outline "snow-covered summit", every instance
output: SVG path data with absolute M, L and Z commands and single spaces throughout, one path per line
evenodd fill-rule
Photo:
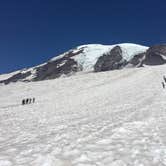
M 54 61 L 65 56 L 66 54 L 72 52 L 73 54 L 77 54 L 72 58 L 81 66 L 82 66 L 83 70 L 86 71 L 93 71 L 95 63 L 97 62 L 98 58 L 104 54 L 105 54 L 111 51 L 114 47 L 119 46 L 122 50 L 123 54 L 122 52 L 123 57 L 125 60 L 129 60 L 131 59 L 136 55 L 145 52 L 149 48 L 141 45 L 129 43 L 122 43 L 124 44 L 107 45 L 95 44 L 91 44 L 83 45 L 76 47 L 76 48 L 69 51 L 68 52 L 61 55 L 57 57 L 52 58 L 51 61 Z M 83 51 L 80 53 L 81 49 Z M 79 53 L 79 54 L 76 53 L 80 52 Z

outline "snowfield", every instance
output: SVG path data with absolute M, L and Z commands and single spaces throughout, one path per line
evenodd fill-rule
M 162 78 L 166 73 L 166 65 L 161 66 L 121 70 L 99 73 L 88 73 L 69 77 L 46 81 L 26 83 L 15 83 L 7 85 L 0 85 L 0 166 L 162 166 L 166 165 L 166 90 L 161 87 Z M 31 97 L 35 97 L 37 103 L 21 106 L 21 99 Z

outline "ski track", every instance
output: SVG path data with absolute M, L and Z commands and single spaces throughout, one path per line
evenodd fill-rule
M 166 165 L 166 124 L 166 105 L 165 100 L 166 96 L 166 92 L 161 86 L 162 77 L 166 72 L 166 65 L 161 66 L 133 69 L 128 69 L 116 71 L 99 73 L 91 73 L 53 80 L 33 83 L 17 83 L 4 86 L 0 86 L 1 95 L 0 98 L 0 166 L 162 166 Z M 21 106 L 21 99 L 30 97 L 36 97 L 37 102 L 34 104 Z

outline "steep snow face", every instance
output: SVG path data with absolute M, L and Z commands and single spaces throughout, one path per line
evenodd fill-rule
M 82 67 L 83 71 L 93 71 L 95 63 L 96 63 L 99 57 L 106 53 L 107 53 L 112 50 L 115 46 L 119 46 L 122 50 L 123 54 L 123 58 L 128 61 L 134 57 L 135 55 L 146 52 L 146 50 L 149 48 L 144 46 L 130 43 L 122 43 L 124 44 L 108 45 L 92 44 L 84 45 L 80 46 L 75 49 L 69 51 L 71 51 L 76 52 L 80 50 L 83 50 L 83 52 L 72 57 L 76 62 Z M 51 59 L 51 61 L 54 61 L 65 56 L 66 54 L 66 53 Z
M 120 46 L 123 52 L 123 58 L 128 61 L 130 60 L 136 55 L 146 52 L 149 47 L 147 47 L 140 45 L 134 44 L 130 44 L 124 43 L 126 44 L 121 44 L 117 45 Z
M 84 49 L 83 53 L 79 54 L 74 57 L 73 56 L 74 60 L 76 60 L 78 64 L 82 66 L 83 70 L 84 71 L 88 71 L 93 70 L 93 68 L 99 57 L 113 48 L 113 46 L 96 45 L 92 45 L 94 44 L 90 45 L 86 45 L 78 47 L 78 49 L 84 48 L 82 49 Z

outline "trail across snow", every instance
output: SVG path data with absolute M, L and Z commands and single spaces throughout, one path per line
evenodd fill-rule
M 162 89 L 161 83 L 163 74 L 166 74 L 166 65 L 163 66 L 121 70 L 108 72 L 84 74 L 70 77 L 47 81 L 28 83 L 18 83 L 0 86 L 0 166 L 162 166 L 166 165 L 166 90 Z M 21 99 L 35 96 L 36 104 L 21 106 Z

